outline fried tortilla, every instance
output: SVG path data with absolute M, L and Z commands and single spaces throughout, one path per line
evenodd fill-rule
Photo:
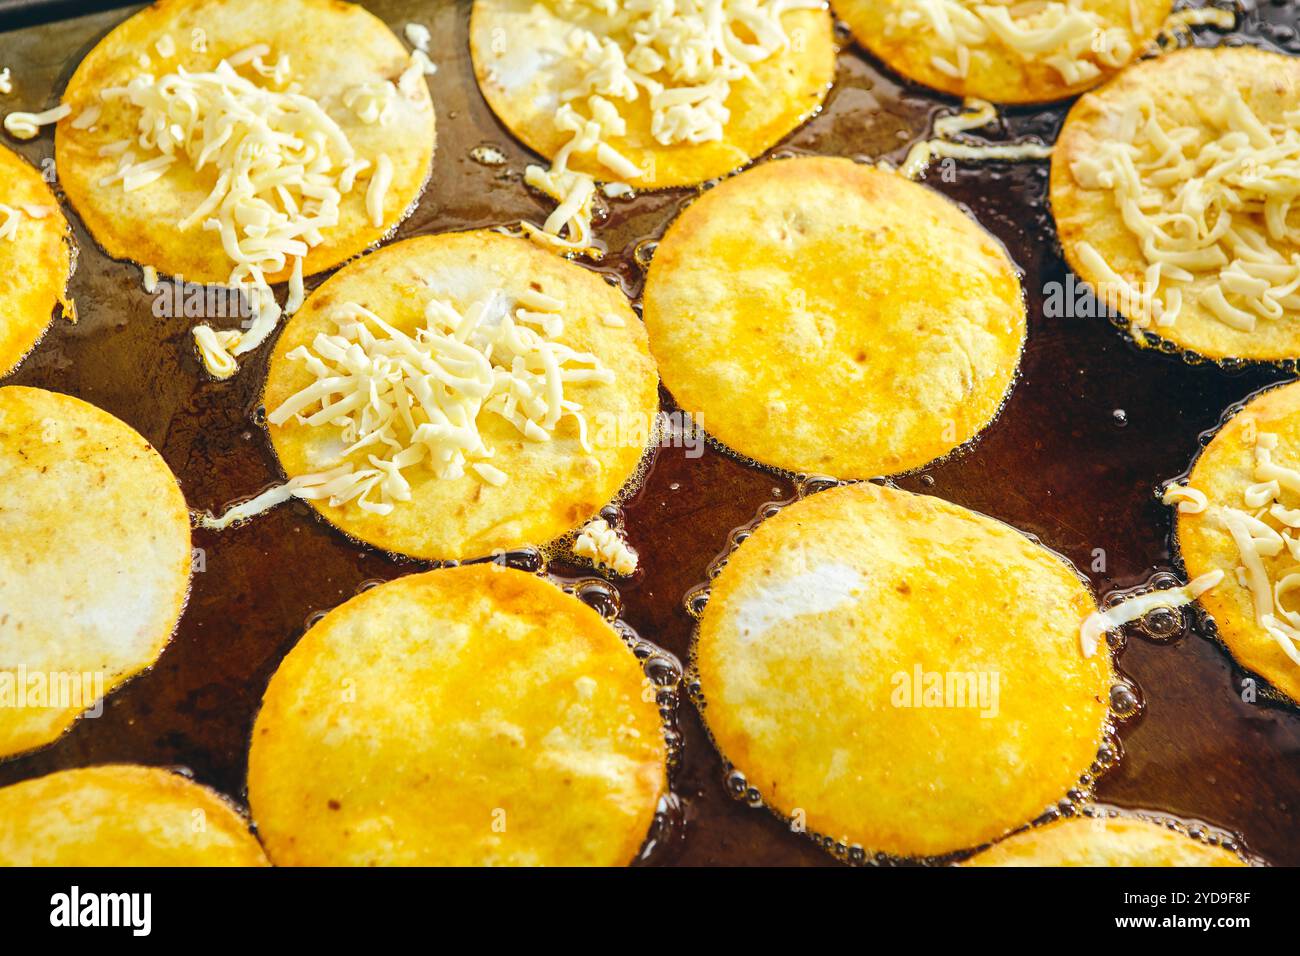
M 831 18 L 825 9 L 788 9 L 779 19 L 787 40 L 775 53 L 750 65 L 750 76 L 732 82 L 723 107 L 726 113 L 720 138 L 669 142 L 656 135 L 650 95 L 641 89 L 632 101 L 607 96 L 627 126 L 621 134 L 606 130 L 602 140 L 641 170 L 639 175 L 620 174 L 598 158 L 594 148 L 575 151 L 568 168 L 604 180 L 622 181 L 640 189 L 692 185 L 731 172 L 772 147 L 821 108 L 834 76 L 835 52 Z M 589 30 L 603 42 L 620 44 L 610 33 L 610 20 L 597 3 L 569 0 L 475 0 L 471 14 L 470 43 L 478 85 L 497 117 L 526 145 L 551 160 L 574 135 L 557 124 L 557 113 L 566 102 L 565 94 L 585 82 L 598 70 L 577 55 L 570 39 L 575 28 Z M 651 79 L 677 87 L 663 72 L 652 72 Z M 620 64 L 629 52 L 626 36 L 621 38 L 622 53 L 613 60 Z M 669 19 L 680 26 L 681 13 Z M 585 116 L 588 106 L 578 98 Z M 706 84 L 696 77 L 697 90 Z
M 1133 65 L 1102 88 L 1081 98 L 1071 109 L 1053 152 L 1050 186 L 1051 206 L 1066 261 L 1114 314 L 1127 319 L 1139 344 L 1153 341 L 1213 359 L 1280 360 L 1300 356 L 1300 296 L 1294 295 L 1300 280 L 1300 214 L 1291 206 L 1297 189 L 1292 170 L 1300 142 L 1291 114 L 1300 108 L 1300 59 L 1249 47 L 1191 48 Z M 1144 197 L 1133 204 L 1128 183 Z M 1158 287 L 1152 280 L 1152 269 L 1160 268 Z
M 1217 635 L 1240 665 L 1263 677 L 1293 701 L 1300 701 L 1300 654 L 1293 592 L 1296 559 L 1288 542 L 1300 539 L 1300 488 L 1292 476 L 1300 465 L 1300 384 L 1292 383 L 1260 393 L 1227 421 L 1199 454 L 1186 484 L 1206 497 L 1204 509 L 1184 508 L 1177 513 L 1176 536 L 1179 553 L 1191 579 L 1221 569 L 1224 579 L 1199 597 L 1200 605 L 1212 616 Z
M 72 250 L 69 227 L 56 199 L 39 172 L 6 147 L 0 148 L 0 234 L 0 290 L 0 377 L 9 374 L 36 345 L 52 323 L 57 307 L 72 319 L 71 304 L 65 294 L 72 263 Z
M 977 0 L 833 0 L 834 9 L 849 26 L 857 41 L 894 71 L 911 80 L 955 96 L 1012 104 L 1048 102 L 1067 98 L 1099 84 L 1144 52 L 1155 38 L 1173 8 L 1173 0 L 1054 0 L 1045 3 L 1023 4 Z
M 269 864 L 243 817 L 218 794 L 176 773 L 160 768 L 121 764 L 63 771 L 0 788 L 0 866 L 105 867 L 257 867 Z
M 339 456 L 363 436 L 337 423 L 335 415 L 311 425 L 307 414 L 323 410 L 318 404 L 279 423 L 277 410 L 318 380 L 302 351 L 335 329 L 338 312 L 357 306 L 404 334 L 417 335 L 435 298 L 456 319 L 483 309 L 474 343 L 530 303 L 530 310 L 554 308 L 552 313 L 529 312 L 563 328 L 556 336 L 535 325 L 539 338 L 555 342 L 561 356 L 567 351 L 594 356 L 608 373 L 605 380 L 565 382 L 562 400 L 578 405 L 544 434 L 484 407 L 469 423 L 484 443 L 471 462 L 456 468 L 433 462 L 430 451 L 402 472 L 410 498 L 392 501 L 388 514 L 365 509 L 355 499 L 335 505 L 331 496 L 311 501 L 323 517 L 350 536 L 390 552 L 434 560 L 462 560 L 526 545 L 543 546 L 586 523 L 634 478 L 654 432 L 658 406 L 657 377 L 643 328 L 622 293 L 596 274 L 520 240 L 485 230 L 416 238 L 386 248 L 340 271 L 316 290 L 285 328 L 272 357 L 264 399 L 273 446 L 290 478 L 330 471 L 343 459 L 362 472 L 375 469 L 373 458 L 390 452 L 381 440 Z M 465 399 L 470 387 L 444 388 L 438 384 L 429 405 L 442 401 L 438 425 L 414 412 L 419 424 L 444 430 L 428 446 L 450 455 L 467 446 L 464 430 L 447 425 L 442 416 L 472 415 L 473 405 L 453 404 L 446 396 Z M 462 347 L 448 343 L 456 352 L 442 365 L 442 383 L 461 376 L 469 360 L 476 371 L 484 366 L 480 358 L 465 359 Z M 412 430 L 399 419 L 393 427 L 405 442 Z M 522 400 L 501 411 L 509 414 L 528 403 Z M 511 394 L 516 397 L 533 387 L 522 383 Z M 390 339 L 371 318 L 367 327 Z M 367 384 L 356 400 L 369 400 Z
M 54 742 L 84 711 L 96 711 L 104 694 L 154 663 L 172 636 L 187 599 L 191 567 L 189 511 L 177 481 L 162 457 L 133 429 L 102 410 L 70 396 L 28 387 L 0 387 L 0 758 Z
M 657 706 L 634 654 L 599 614 L 543 578 L 491 563 L 410 575 L 364 592 L 330 613 L 306 634 L 274 673 L 254 727 L 249 764 L 249 805 L 270 858 L 278 865 L 521 866 L 620 866 L 630 863 L 641 849 L 666 786 L 666 746 Z
M 644 294 L 644 317 L 663 381 L 683 409 L 701 417 L 701 427 L 741 455 L 785 471 L 862 479 L 919 468 L 970 441 L 995 418 L 1013 382 L 1026 332 L 1026 315 L 1017 271 L 1001 245 L 951 202 L 929 188 L 846 159 L 808 158 L 769 162 L 731 178 L 702 195 L 670 226 L 653 257 Z
M 963 862 L 965 866 L 986 867 L 1239 867 L 1247 865 L 1240 857 L 1226 849 L 1199 841 L 1178 830 L 1147 820 L 1122 816 L 1071 817 L 1018 833 Z
M 1108 653 L 1083 657 L 1078 626 L 1097 607 L 1088 587 L 1064 560 L 1003 523 L 937 499 L 864 483 L 836 487 L 793 503 L 759 525 L 730 557 L 711 589 L 694 648 L 704 720 L 717 747 L 774 812 L 802 831 L 872 856 L 932 858 L 979 846 L 1035 819 L 1066 796 L 1093 767 L 1108 730 L 1108 694 L 1114 675 Z
M 101 184 L 117 172 L 126 147 L 139 163 L 158 154 L 139 145 L 139 110 L 122 99 L 102 100 L 103 90 L 125 87 L 142 73 L 160 78 L 183 69 L 193 74 L 213 71 L 222 60 L 265 45 L 261 71 L 252 62 L 240 65 L 237 72 L 264 90 L 291 91 L 296 83 L 301 95 L 315 101 L 342 130 L 359 161 L 369 162 L 372 171 L 385 155 L 393 166 L 381 223 L 375 224 L 367 210 L 364 184 L 341 197 L 338 224 L 323 230 L 322 241 L 309 249 L 303 263 L 304 276 L 328 270 L 366 250 L 390 233 L 416 203 L 430 172 L 434 143 L 434 110 L 424 77 L 399 95 L 386 97 L 388 115 L 381 121 L 366 122 L 349 103 L 399 79 L 410 64 L 410 53 L 382 21 L 358 5 L 330 0 L 162 0 L 131 16 L 101 40 L 76 69 L 62 100 L 73 112 L 56 127 L 56 158 L 61 186 L 97 242 L 113 257 L 131 260 L 192 282 L 226 285 L 235 265 L 219 232 L 205 227 L 206 217 L 183 230 L 177 228 L 212 192 L 220 173 L 212 161 L 199 168 L 183 158 L 169 166 L 160 178 L 126 191 L 120 181 Z M 266 274 L 268 283 L 289 279 L 293 264 Z M 283 83 L 272 75 L 282 56 L 289 71 Z

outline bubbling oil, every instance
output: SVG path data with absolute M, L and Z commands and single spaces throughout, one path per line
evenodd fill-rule
M 37 755 L 6 762 L 0 771 L 3 784 L 68 766 L 122 759 L 121 728 L 135 726 L 125 739 L 155 740 L 150 762 L 199 766 L 206 781 L 231 793 L 243 793 L 248 731 L 269 670 L 299 621 L 300 608 L 333 606 L 357 581 L 435 567 L 359 544 L 322 521 L 308 503 L 292 501 L 293 522 L 249 529 L 225 543 L 222 550 L 248 566 L 252 580 L 273 582 L 293 618 L 283 619 L 269 605 L 251 605 L 251 589 L 236 579 L 195 576 L 201 599 L 182 621 L 162 674 L 150 669 L 108 697 L 108 720 L 81 722 L 63 740 Z M 250 448 L 238 440 L 249 419 L 262 428 L 258 405 L 267 355 L 252 354 L 239 379 L 219 385 L 208 380 L 194 358 L 187 321 L 141 321 L 149 306 L 140 296 L 137 271 L 104 256 L 75 214 L 69 214 L 81 253 L 72 289 L 85 312 L 76 328 L 57 327 L 9 380 L 94 397 L 155 442 L 177 472 L 191 501 L 226 498 L 230 489 L 255 488 L 280 471 L 268 444 Z M 1173 385 L 1222 393 L 1213 376 L 1168 373 L 1163 366 L 1211 367 L 1194 355 L 1168 362 L 1104 327 L 1074 335 L 1067 350 L 1054 351 L 1062 333 L 1042 320 L 1038 285 L 1059 270 L 1042 166 L 992 164 L 958 169 L 955 185 L 931 178 L 930 185 L 963 200 L 1029 264 L 1032 331 L 1025 360 L 1039 362 L 1028 382 L 1015 387 L 1042 422 L 1072 425 L 1044 403 L 1035 377 L 1051 376 L 1054 390 L 1086 365 L 1093 375 L 1144 375 L 1151 369 Z M 447 75 L 444 88 L 471 91 L 460 121 L 440 124 L 433 191 L 401 235 L 512 225 L 549 207 L 521 187 L 518 169 L 534 161 L 476 97 L 468 58 L 434 53 Z M 957 103 L 897 79 L 855 48 L 840 56 L 835 83 L 821 120 L 792 134 L 778 152 L 793 155 L 845 155 L 866 162 L 904 155 L 938 111 L 951 111 Z M 633 203 L 612 203 L 600 227 L 612 250 L 601 263 L 585 263 L 636 299 L 664 228 L 701 190 L 678 189 L 640 194 Z M 15 45 L 16 67 L 42 95 L 72 73 L 77 55 L 110 25 L 103 19 L 58 25 L 65 39 Z M 1278 852 L 1294 853 L 1285 827 L 1267 820 L 1273 801 L 1289 785 L 1284 766 L 1238 795 L 1240 820 L 1269 835 Z M 679 802 L 671 783 L 662 807 L 670 836 L 648 834 L 644 854 L 654 862 L 670 861 L 691 805 L 702 818 L 727 799 L 718 786 Z M 1242 35 L 1300 55 L 1293 8 L 1277 0 L 1256 4 L 1240 18 Z M 633 511 L 633 521 L 649 546 L 643 556 L 651 565 L 706 559 L 722 535 L 709 539 L 698 553 L 677 554 L 665 546 L 657 499 Z M 231 720 L 199 720 L 177 709 L 195 689 L 213 684 L 213 661 L 219 662 Z M 1051 139 L 1065 113 L 1061 105 L 1004 110 L 1006 132 Z M 698 840 L 683 853 L 688 862 L 745 862 L 752 848 L 718 820 L 723 841 Z M 741 484 L 731 470 L 716 487 L 693 475 L 673 491 L 720 509 Z M 531 573 L 546 573 L 564 560 L 559 547 L 514 550 L 498 559 Z M 941 486 L 983 495 L 988 479 L 978 460 L 944 473 L 933 462 Z M 1258 745 L 1258 719 L 1252 716 L 1249 736 L 1229 727 L 1214 729 L 1256 763 L 1276 756 Z M 1032 455 L 1001 444 L 990 434 L 999 475 L 1025 473 L 1037 465 Z M 204 641 L 221 619 L 207 607 L 241 608 L 242 642 Z M 289 527 L 311 540 L 317 554 L 303 564 L 289 564 L 276 534 Z M 684 653 L 686 633 L 709 599 L 706 581 L 688 618 L 666 623 L 664 640 Z M 1097 508 L 1126 501 L 1122 486 L 1094 491 L 1073 479 L 1062 488 Z M 487 168 L 465 156 L 475 144 L 499 144 L 511 157 L 511 168 Z M 443 37 L 456 37 L 467 3 L 439 7 Z M 890 863 L 824 839 L 820 845 L 851 863 Z M 1102 745 L 1097 764 L 1103 771 L 1123 758 L 1118 736 Z M 1135 423 L 1162 406 L 1131 396 L 1123 401 Z M 1195 771 L 1180 782 L 1198 800 L 1213 801 Z M 1018 414 L 1004 425 L 1028 448 L 1033 437 Z M 1295 368 L 1258 370 L 1218 369 L 1253 381 Z M 784 860 L 809 858 L 796 841 L 792 847 L 764 845 Z M 1126 693 L 1111 691 L 1117 726 L 1131 709 Z M 49 144 L 43 139 L 15 147 L 37 163 Z M 383 1 L 381 14 L 392 23 L 406 17 L 402 3 Z M 1008 498 L 1007 508 L 1023 524 L 1034 523 L 1031 509 Z M 144 368 L 153 372 L 148 388 L 127 389 Z M 24 51 L 66 49 L 67 57 L 27 57 Z M 1162 709 L 1182 720 L 1190 711 L 1176 699 Z M 699 689 L 688 669 L 684 692 L 697 701 Z M 750 483 L 744 500 L 758 503 L 766 492 Z M 1173 423 L 1152 435 L 1153 443 L 1178 431 Z M 1147 790 L 1143 804 L 1161 804 L 1164 795 Z M 648 604 L 634 580 L 628 597 Z M 851 43 L 843 24 L 835 25 L 841 44 Z M 1083 395 L 1075 384 L 1063 384 L 1075 400 Z M 636 493 L 620 497 L 619 508 L 630 505 Z M 307 278 L 311 290 L 326 277 Z M 1129 633 L 1148 643 L 1136 626 Z
M 622 598 L 616 586 L 603 578 L 587 576 L 576 578 L 567 578 L 542 571 L 559 587 L 599 613 L 617 633 L 639 662 L 645 677 L 645 689 L 657 707 L 666 748 L 667 790 L 660 798 L 649 833 L 635 861 L 636 865 L 657 864 L 672 853 L 685 837 L 686 802 L 673 788 L 682 760 L 683 738 L 678 719 L 684 667 L 675 655 L 643 637 L 624 619 Z

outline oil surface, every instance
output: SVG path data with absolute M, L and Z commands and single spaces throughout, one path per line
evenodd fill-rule
M 1000 417 L 970 449 L 896 482 L 1006 520 L 1072 560 L 1103 595 L 1177 571 L 1169 545 L 1171 513 L 1154 498 L 1158 484 L 1182 472 L 1224 408 L 1286 375 L 1275 368 L 1229 370 L 1135 347 L 1104 318 L 1054 318 L 1043 315 L 1048 284 L 1067 281 L 1046 205 L 1046 164 L 937 167 L 926 181 L 965 206 L 1000 240 L 1023 269 L 1031 329 L 1019 379 Z M 188 767 L 197 779 L 243 802 L 249 732 L 269 676 L 312 619 L 367 586 L 424 568 L 353 544 L 315 518 L 306 503 L 292 503 L 225 533 L 194 532 L 200 555 L 190 605 L 178 633 L 155 667 L 109 697 L 102 718 L 81 721 L 54 746 L 0 764 L 0 785 L 61 769 L 114 761 Z M 188 320 L 155 318 L 137 267 L 106 259 L 72 216 L 81 258 L 71 287 L 82 317 L 76 326 L 61 321 L 7 383 L 41 386 L 83 397 L 130 423 L 155 444 L 179 477 L 191 507 L 216 510 L 281 478 L 256 414 L 269 343 L 227 384 L 205 379 L 191 346 Z M 1132 633 L 1118 659 L 1144 703 L 1140 717 L 1119 724 L 1124 757 L 1098 781 L 1098 800 L 1200 822 L 1243 836 L 1249 849 L 1275 864 L 1300 864 L 1293 808 L 1300 795 L 1300 715 L 1294 708 L 1242 697 L 1243 674 L 1197 626 L 1154 641 Z M 682 448 L 661 448 L 640 488 L 622 506 L 631 543 L 642 555 L 643 569 L 618 585 L 622 619 L 644 638 L 686 660 L 694 623 L 682 599 L 764 502 L 793 498 L 795 485 L 708 447 L 697 459 Z M 439 144 L 430 189 L 396 238 L 542 217 L 549 205 L 523 188 L 520 176 L 533 157 L 497 122 L 476 89 L 467 51 L 467 2 L 372 1 L 365 4 L 396 30 L 414 20 L 432 29 Z M 835 865 L 831 856 L 775 818 L 731 797 L 723 767 L 690 705 L 683 705 L 671 819 L 650 858 L 653 863 Z M 777 155 L 822 154 L 899 160 L 937 112 L 960 104 L 897 81 L 869 57 L 848 45 L 824 111 L 778 146 Z M 53 103 L 85 51 L 127 14 L 121 10 L 0 35 L 0 61 L 13 69 L 15 88 L 4 109 L 40 109 Z M 597 231 L 611 252 L 598 268 L 635 298 L 642 288 L 644 256 L 694 191 L 678 189 L 610 203 L 610 217 Z M 1245 18 L 1251 39 L 1300 54 L 1294 5 L 1263 2 Z M 1054 139 L 1066 108 L 1007 110 L 1006 134 Z M 38 165 L 54 152 L 49 132 L 17 149 Z M 591 572 L 552 562 L 552 572 L 577 579 Z

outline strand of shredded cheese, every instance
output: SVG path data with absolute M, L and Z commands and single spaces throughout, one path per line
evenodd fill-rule
M 0 240 L 13 240 L 16 236 L 21 218 L 21 211 L 8 205 L 0 204 L 0 214 L 3 218 L 3 222 L 0 222 Z
M 41 205 L 20 203 L 16 207 L 0 203 L 0 216 L 3 220 L 0 224 L 0 240 L 12 240 L 16 238 L 23 216 L 33 219 L 44 219 L 56 212 L 52 207 Z
M 1205 493 L 1186 484 L 1181 485 L 1171 484 L 1162 492 L 1162 503 L 1169 505 L 1177 503 L 1178 512 L 1188 514 L 1196 514 L 1204 512 L 1208 503 L 1208 499 Z
M 618 104 L 647 99 L 651 114 L 651 136 L 663 146 L 721 141 L 731 113 L 726 105 L 733 83 L 753 76 L 753 66 L 788 48 L 790 41 L 780 19 L 788 10 L 825 9 L 825 0 L 559 0 L 559 13 L 577 21 L 595 14 L 601 21 L 600 31 L 574 25 L 567 38 L 569 56 L 583 66 L 583 81 L 562 93 L 554 123 L 571 137 L 547 169 L 532 165 L 525 170 L 525 181 L 559 204 L 543 226 L 523 222 L 520 229 L 532 240 L 558 253 L 600 258 L 600 251 L 593 246 L 592 220 L 596 178 L 567 168 L 573 153 L 594 153 L 599 163 L 620 181 L 638 178 L 644 171 L 606 141 L 626 134 L 626 122 Z
M 1235 89 L 1227 89 L 1199 110 L 1204 128 L 1162 125 L 1155 103 L 1147 96 L 1113 108 L 1114 137 L 1071 164 L 1071 174 L 1081 188 L 1111 192 L 1125 228 L 1139 243 L 1143 260 L 1141 283 L 1116 269 L 1088 242 L 1075 247 L 1083 264 L 1101 278 L 1099 292 L 1121 295 L 1130 305 L 1125 314 L 1136 327 L 1173 326 L 1186 301 L 1198 301 L 1219 321 L 1239 331 L 1252 332 L 1260 321 L 1276 321 L 1300 308 L 1300 228 L 1293 215 L 1300 192 L 1300 109 L 1286 113 L 1282 123 L 1264 124 Z M 1201 278 L 1211 281 L 1192 288 Z
M 1142 618 L 1156 608 L 1176 608 L 1192 603 L 1204 593 L 1219 584 L 1225 576 L 1222 570 L 1216 569 L 1196 578 L 1186 585 L 1169 589 L 1153 591 L 1126 599 L 1113 607 L 1104 611 L 1095 611 L 1086 618 L 1080 630 L 1080 643 L 1084 657 L 1092 657 L 1105 634 L 1125 624 Z
M 575 542 L 574 551 L 578 556 L 588 558 L 596 565 L 606 567 L 617 575 L 629 576 L 635 572 L 639 558 L 637 552 L 631 548 L 618 529 L 613 527 L 603 518 L 596 518 L 583 527 Z
M 1014 162 L 1043 160 L 1052 157 L 1052 147 L 1032 142 L 1009 144 L 974 144 L 956 143 L 941 139 L 933 139 L 916 143 L 909 152 L 900 171 L 908 178 L 915 179 L 922 176 L 934 158 L 949 158 L 981 162 Z
M 0 95 L 8 95 L 12 94 L 13 90 L 12 76 L 10 68 L 6 67 L 0 70 Z
M 488 485 L 503 486 L 510 477 L 490 462 L 496 452 L 485 444 L 478 422 L 483 414 L 493 414 L 509 422 L 527 441 L 552 441 L 563 418 L 574 418 L 581 446 L 590 452 L 583 406 L 569 394 L 576 385 L 613 383 L 615 377 L 593 354 L 576 351 L 559 341 L 564 329 L 562 301 L 531 290 L 513 297 L 497 290 L 460 311 L 444 298 L 432 296 L 425 307 L 424 325 L 409 335 L 356 303 L 341 303 L 329 313 L 338 330 L 292 350 L 287 358 L 304 364 L 316 380 L 269 412 L 268 421 L 277 427 L 291 421 L 310 427 L 331 427 L 339 430 L 338 451 L 320 464 L 323 470 L 268 491 L 218 518 L 207 518 L 205 527 L 225 527 L 292 497 L 328 500 L 334 508 L 351 502 L 366 512 L 383 515 L 411 497 L 411 484 L 404 472 L 419 465 L 438 479 L 458 479 L 471 472 Z M 363 451 L 368 466 L 356 467 L 354 456 Z
M 404 26 L 404 36 L 412 48 L 428 54 L 431 37 L 431 31 L 421 23 L 410 22 Z
M 1020 162 L 1047 159 L 1052 156 L 1052 147 L 1031 141 L 1007 144 L 997 143 L 970 143 L 953 141 L 951 137 L 989 125 L 997 120 L 998 114 L 995 105 L 983 100 L 968 97 L 959 113 L 940 117 L 933 122 L 933 138 L 918 141 L 911 147 L 902 165 L 897 171 L 906 178 L 916 180 L 924 176 L 934 158 L 951 158 L 977 162 L 986 161 Z M 887 160 L 877 164 L 880 168 L 893 170 L 892 164 Z
M 38 134 L 41 127 L 54 124 L 71 114 L 71 107 L 66 104 L 61 104 L 48 110 L 38 113 L 16 111 L 8 113 L 4 119 L 4 129 L 14 137 L 21 140 L 30 140 Z
M 935 137 L 942 139 L 949 139 L 955 135 L 984 127 L 997 121 L 998 115 L 996 107 L 990 102 L 976 98 L 966 98 L 960 112 L 935 119 L 932 126 Z
M 1164 47 L 1174 47 L 1183 45 L 1188 38 L 1189 28 L 1195 26 L 1209 25 L 1221 30 L 1233 30 L 1236 25 L 1236 13 L 1232 10 L 1211 6 L 1204 6 L 1172 11 L 1162 26 L 1157 37 L 1157 43 Z

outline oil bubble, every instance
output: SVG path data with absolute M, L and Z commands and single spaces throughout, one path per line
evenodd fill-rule
M 1135 687 L 1124 680 L 1113 685 L 1110 690 L 1109 699 L 1110 710 L 1117 718 L 1122 720 L 1131 718 L 1139 713 L 1141 709 L 1141 699 Z
M 1167 640 L 1179 634 L 1183 629 L 1183 616 L 1180 610 L 1167 606 L 1160 606 L 1153 609 L 1144 616 L 1137 626 L 1145 636 L 1159 640 Z

